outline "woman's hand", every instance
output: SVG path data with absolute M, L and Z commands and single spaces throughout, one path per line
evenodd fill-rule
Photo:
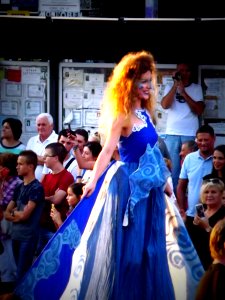
M 201 218 L 197 215 L 195 215 L 193 223 L 194 225 L 198 225 L 199 226 L 203 229 L 209 228 L 209 225 L 208 218 L 204 217 L 205 218 Z
M 92 182 L 89 182 L 86 184 L 85 185 L 83 188 L 83 191 L 82 198 L 86 197 L 84 196 L 89 197 L 94 191 L 96 186 L 96 182 L 95 184 L 92 180 Z

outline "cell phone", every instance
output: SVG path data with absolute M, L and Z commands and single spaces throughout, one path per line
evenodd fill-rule
M 205 217 L 203 204 L 199 203 L 201 204 L 196 204 L 195 206 L 197 214 L 200 218 L 204 218 Z

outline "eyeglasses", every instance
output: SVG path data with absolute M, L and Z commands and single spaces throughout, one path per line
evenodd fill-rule
M 212 182 L 214 184 L 220 184 L 223 182 L 218 178 L 207 178 L 209 179 L 205 179 L 204 178 L 203 183 L 207 183 Z

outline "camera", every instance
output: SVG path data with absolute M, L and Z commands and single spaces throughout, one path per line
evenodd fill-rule
M 180 72 L 176 72 L 174 76 L 172 77 L 174 81 L 175 80 L 180 81 L 181 80 L 181 76 Z
M 205 217 L 203 204 L 196 204 L 195 206 L 197 214 L 200 218 L 204 218 Z

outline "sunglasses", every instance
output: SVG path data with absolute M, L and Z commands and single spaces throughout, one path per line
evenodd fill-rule
M 222 182 L 220 179 L 216 178 L 208 178 L 210 179 L 205 179 L 204 178 L 203 183 L 207 183 L 212 182 L 214 184 L 221 184 Z

